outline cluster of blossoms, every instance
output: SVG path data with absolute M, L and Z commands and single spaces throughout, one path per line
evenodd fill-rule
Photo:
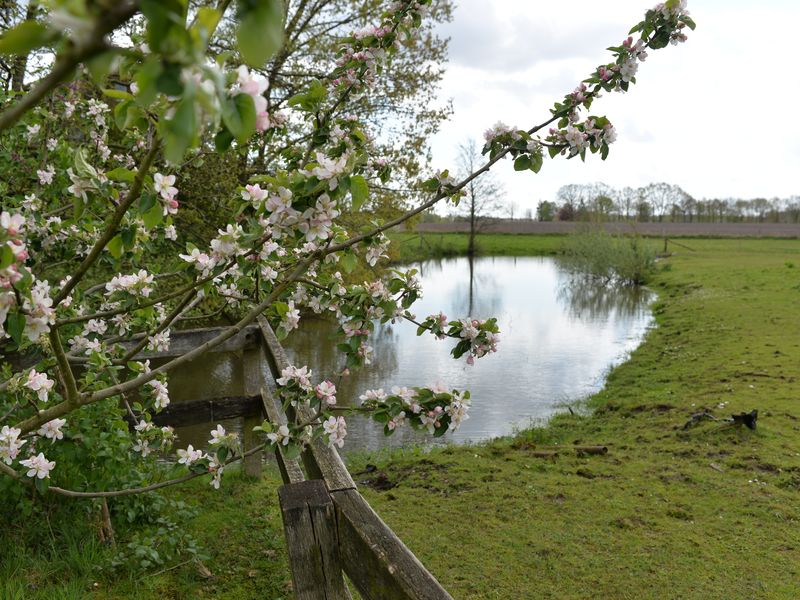
M 365 27 L 354 32 L 344 41 L 334 74 L 333 85 L 353 88 L 367 86 L 375 82 L 381 65 L 389 53 L 399 49 L 407 31 L 413 29 L 430 10 L 430 1 L 401 1 L 393 3 L 379 25 Z
M 0 428 L 0 458 L 5 464 L 10 466 L 18 457 L 20 451 L 28 440 L 21 438 L 21 429 L 7 426 Z M 34 455 L 36 436 L 34 436 L 34 443 L 30 446 L 31 454 L 27 459 L 20 460 L 19 464 L 27 469 L 26 476 L 40 479 L 49 478 L 49 473 L 55 466 L 55 461 L 48 461 L 42 452 Z M 67 420 L 56 418 L 42 425 L 35 434 L 44 438 L 54 441 L 63 439 L 64 435 L 61 429 Z
M 177 214 L 179 206 L 177 198 L 178 190 L 175 186 L 176 179 L 176 175 L 163 175 L 159 173 L 155 173 L 153 177 L 153 183 L 154 191 L 158 194 L 163 206 L 163 216 L 165 216 Z
M 106 293 L 110 295 L 118 291 L 125 292 L 133 296 L 147 298 L 153 290 L 152 283 L 153 285 L 154 275 L 150 274 L 145 270 L 141 268 L 136 274 L 124 275 L 120 274 L 114 277 L 105 284 Z
M 399 427 L 406 423 L 415 429 L 425 429 L 437 438 L 449 431 L 455 431 L 462 422 L 469 418 L 470 396 L 468 391 L 462 392 L 450 390 L 438 384 L 431 387 L 394 387 L 388 395 L 382 389 L 368 390 L 360 397 L 362 408 L 369 410 L 372 418 L 383 425 L 385 434 L 390 435 Z
M 192 245 L 188 245 L 190 249 L 189 253 L 178 255 L 181 259 L 193 265 L 203 277 L 207 277 L 217 267 L 225 264 L 232 259 L 247 252 L 240 243 L 244 233 L 241 226 L 237 224 L 228 224 L 225 229 L 219 229 L 217 237 L 211 240 L 209 253 L 203 252 Z
M 473 319 L 448 320 L 443 313 L 428 316 L 418 327 L 417 334 L 421 335 L 426 331 L 432 333 L 439 339 L 450 337 L 460 340 L 450 353 L 457 359 L 467 353 L 467 363 L 473 365 L 475 358 L 480 358 L 488 354 L 496 352 L 499 341 L 499 336 L 497 324 L 494 318 L 485 320 Z
M 323 422 L 323 430 L 328 439 L 329 446 L 334 446 L 343 447 L 345 438 L 347 434 L 346 422 L 343 416 L 331 416 Z
M 156 451 L 165 452 L 169 450 L 175 438 L 175 434 L 173 428 L 168 426 L 158 427 L 154 425 L 151 421 L 140 419 L 138 423 L 134 426 L 135 436 L 135 442 L 132 448 L 145 459 L 152 452 Z
M 616 140 L 617 135 L 614 126 L 604 117 L 590 117 L 582 123 L 569 124 L 565 129 L 550 128 L 546 141 L 553 147 L 560 148 L 562 153 L 567 153 L 570 157 L 578 155 L 584 155 L 587 149 L 593 151 L 602 150 L 606 155 L 608 146 Z
M 178 463 L 184 465 L 195 473 L 208 473 L 212 475 L 210 485 L 216 489 L 219 489 L 226 462 L 231 458 L 241 454 L 241 445 L 238 435 L 234 432 L 226 432 L 222 425 L 218 425 L 215 429 L 211 430 L 211 439 L 208 440 L 209 446 L 213 449 L 213 453 L 207 453 L 188 444 L 186 449 L 177 449 Z
M 36 280 L 33 274 L 24 266 L 28 256 L 28 251 L 22 236 L 25 229 L 26 222 L 23 216 L 17 213 L 12 214 L 4 210 L 0 215 L 0 339 L 10 335 L 19 344 L 24 334 L 33 343 L 43 334 L 48 332 L 55 319 L 49 283 L 44 280 Z M 23 303 L 19 307 L 20 297 Z
M 518 139 L 520 135 L 517 128 L 509 126 L 499 121 L 495 125 L 484 132 L 484 138 L 487 143 L 491 143 L 497 138 L 503 136 L 508 136 L 513 140 Z
M 353 408 L 337 407 L 337 411 L 357 410 L 366 412 L 379 423 L 383 424 L 385 434 L 389 435 L 405 423 L 416 429 L 425 429 L 431 434 L 437 437 L 458 428 L 463 421 L 469 418 L 467 414 L 470 406 L 469 393 L 450 390 L 438 384 L 431 387 L 394 387 L 388 395 L 381 389 L 368 390 L 360 396 L 361 406 Z M 289 366 L 282 371 L 278 381 L 282 403 L 296 407 L 303 405 L 315 410 L 316 416 L 321 417 L 321 430 L 316 430 L 310 425 L 277 425 L 266 422 L 256 429 L 265 432 L 270 443 L 298 450 L 316 435 L 322 435 L 330 446 L 342 447 L 347 433 L 347 425 L 343 416 L 329 413 L 336 405 L 336 386 L 328 380 L 314 386 L 311 381 L 311 373 L 307 367 Z
M 5 464 L 10 465 L 16 459 L 19 452 L 22 447 L 27 441 L 20 438 L 21 430 L 17 428 L 12 428 L 6 425 L 0 429 L 0 458 Z
M 31 369 L 26 380 L 25 381 L 24 386 L 34 392 L 37 396 L 40 402 L 47 402 L 48 400 L 49 394 L 55 383 L 54 381 L 48 377 L 46 373 L 36 371 L 36 369 Z

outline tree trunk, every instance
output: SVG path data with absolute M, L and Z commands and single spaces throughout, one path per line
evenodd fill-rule
M 28 53 L 24 53 L 14 58 L 11 85 L 11 89 L 16 92 L 21 92 L 23 89 L 24 81 L 28 60 Z M 33 20 L 37 11 L 37 4 L 33 2 L 29 2 L 27 8 L 25 16 L 25 20 Z

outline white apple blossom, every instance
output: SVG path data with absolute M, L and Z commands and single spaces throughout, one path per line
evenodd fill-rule
M 185 449 L 178 449 L 177 454 L 179 458 L 178 463 L 186 465 L 187 467 L 194 463 L 203 458 L 203 454 L 202 450 L 195 450 L 191 444 Z
M 153 380 L 147 383 L 152 387 L 155 393 L 154 404 L 156 410 L 160 410 L 166 408 L 170 403 L 168 388 L 168 384 L 157 380 Z
M 332 416 L 323 422 L 323 432 L 328 435 L 329 446 L 337 446 L 341 448 L 344 444 L 344 439 L 347 434 L 346 423 L 344 417 L 340 416 L 336 417 Z
M 387 395 L 382 388 L 367 390 L 359 398 L 362 402 L 370 400 L 382 401 L 386 399 Z
M 23 439 L 18 439 L 21 433 L 20 429 L 10 427 L 6 425 L 0 429 L 0 459 L 8 465 L 11 465 L 16 458 L 21 448 L 27 441 Z
M 47 460 L 41 451 L 38 455 L 25 460 L 21 460 L 20 464 L 28 469 L 26 476 L 33 478 L 37 477 L 40 479 L 49 478 L 49 474 L 56 464 L 54 461 L 47 461 Z
M 46 373 L 40 373 L 33 369 L 28 373 L 28 377 L 24 385 L 36 393 L 41 402 L 48 402 L 48 394 L 53 387 L 55 382 L 51 379 L 49 379 Z
M 47 185 L 52 184 L 55 173 L 55 171 L 52 165 L 48 165 L 43 169 L 37 170 L 37 176 L 41 185 Z
M 173 199 L 178 194 L 178 189 L 174 186 L 176 179 L 175 175 L 163 175 L 159 173 L 154 173 L 153 180 L 154 190 L 165 200 Z
M 60 428 L 66 423 L 65 419 L 56 418 L 42 425 L 37 432 L 40 436 L 53 440 L 53 441 L 63 439 L 63 433 Z
M 326 403 L 327 405 L 332 406 L 336 404 L 336 387 L 331 381 L 326 380 L 315 386 L 315 392 L 318 398 Z
M 266 437 L 270 440 L 270 442 L 276 445 L 281 444 L 285 446 L 290 442 L 290 431 L 286 425 L 280 425 L 276 432 L 268 433 Z

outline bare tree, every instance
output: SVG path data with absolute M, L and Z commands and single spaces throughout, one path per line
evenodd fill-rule
M 501 201 L 505 195 L 502 186 L 490 171 L 480 178 L 473 179 L 464 189 L 465 195 L 460 204 L 461 210 L 469 219 L 470 227 L 468 246 L 468 255 L 472 256 L 475 252 L 475 235 L 479 233 L 486 218 L 490 213 L 498 211 L 502 206 Z M 457 163 L 460 175 L 465 175 L 475 171 L 482 163 L 482 156 L 474 139 L 470 139 L 459 145 Z

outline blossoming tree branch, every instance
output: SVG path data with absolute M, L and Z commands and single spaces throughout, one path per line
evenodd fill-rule
M 5 187 L 0 222 L 0 334 L 4 357 L 0 398 L 0 493 L 23 495 L 31 484 L 40 491 L 80 497 L 112 496 L 155 489 L 207 474 L 216 488 L 227 465 L 243 457 L 238 437 L 218 426 L 210 433 L 208 452 L 190 446 L 176 451 L 187 474 L 167 481 L 154 457 L 172 447 L 173 430 L 153 425 L 153 415 L 169 405 L 168 373 L 219 346 L 264 314 L 282 338 L 298 327 L 304 310 L 337 318 L 342 371 L 316 377 L 307 366 L 289 366 L 278 380 L 283 405 L 305 403 L 315 411 L 311 421 L 260 425 L 265 445 L 280 445 L 291 455 L 317 436 L 341 447 L 347 434 L 346 413 L 360 410 L 372 416 L 388 436 L 404 425 L 427 430 L 436 437 L 456 428 L 468 415 L 470 393 L 440 386 L 365 390 L 357 407 L 339 405 L 334 380 L 353 369 L 368 368 L 373 359 L 370 338 L 379 322 L 409 321 L 419 333 L 453 340 L 452 355 L 469 363 L 498 349 L 496 320 L 452 319 L 440 313 L 418 319 L 411 310 L 422 292 L 414 270 L 385 269 L 361 284 L 348 283 L 355 268 L 384 261 L 389 241 L 383 233 L 440 202 L 457 202 L 465 185 L 508 157 L 517 171 L 539 172 L 546 158 L 606 157 L 617 135 L 611 121 L 589 111 L 601 94 L 627 91 L 650 51 L 686 40 L 685 30 L 695 28 L 683 0 L 671 0 L 652 9 L 611 52 L 611 57 L 554 106 L 543 122 L 523 130 L 499 123 L 485 133 L 485 164 L 458 182 L 445 170 L 416 182 L 403 182 L 428 197 L 396 218 L 350 231 L 342 217 L 360 211 L 374 189 L 392 179 L 392 164 L 375 154 L 370 127 L 344 109 L 379 83 L 382 71 L 425 20 L 432 0 L 400 0 L 390 4 L 380 20 L 343 38 L 334 70 L 290 98 L 286 110 L 276 111 L 266 101 L 267 81 L 250 70 L 265 65 L 283 43 L 284 4 L 278 0 L 225 0 L 190 11 L 185 0 L 147 0 L 104 4 L 53 0 L 44 19 L 23 22 L 0 37 L 0 54 L 19 55 L 46 48 L 55 56 L 49 72 L 20 94 L 5 97 L 0 114 L 0 136 L 9 153 L 2 168 L 15 171 L 14 187 Z M 208 153 L 247 152 L 255 142 L 275 148 L 275 161 L 240 187 L 231 221 L 207 246 L 192 245 L 175 220 L 181 208 L 181 172 Z M 143 351 L 167 351 L 171 332 L 187 320 L 211 316 L 219 303 L 236 305 L 240 319 L 209 341 L 156 367 L 138 358 Z M 209 56 L 208 46 L 221 22 L 235 25 L 238 53 Z

